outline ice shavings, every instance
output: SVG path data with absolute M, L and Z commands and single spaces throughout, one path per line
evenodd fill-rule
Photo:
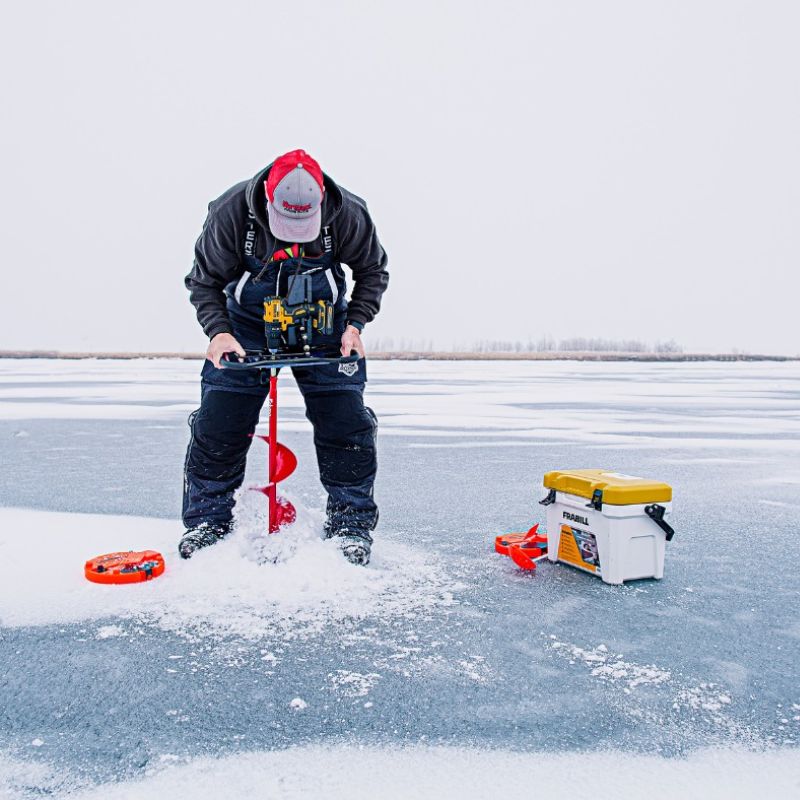
M 472 656 L 468 658 L 458 660 L 457 664 L 461 673 L 471 680 L 477 683 L 488 683 L 491 676 L 491 671 L 486 663 L 485 657 L 481 656 Z
M 334 688 L 343 695 L 350 698 L 365 697 L 373 687 L 375 683 L 381 676 L 376 673 L 371 673 L 365 674 L 343 670 L 339 670 L 328 675 L 329 679 Z
M 105 625 L 98 628 L 95 635 L 95 638 L 100 639 L 105 639 L 118 637 L 126 635 L 124 629 L 118 625 Z
M 721 690 L 720 686 L 714 683 L 702 683 L 697 686 L 679 690 L 673 707 L 677 710 L 682 704 L 693 710 L 702 710 L 714 713 L 720 712 L 725 707 L 732 703 L 730 695 Z
M 135 619 L 192 640 L 208 637 L 234 637 L 244 640 L 309 638 L 334 625 L 353 620 L 373 620 L 394 626 L 433 611 L 441 613 L 454 604 L 453 594 L 458 583 L 422 550 L 397 542 L 385 533 L 368 569 L 348 564 L 333 541 L 321 541 L 310 523 L 279 534 L 292 542 L 282 560 L 264 562 L 260 550 L 253 559 L 253 538 L 241 532 L 183 562 L 174 551 L 182 529 L 177 522 L 156 519 L 0 509 L 0 553 L 12 578 L 0 583 L 0 621 L 7 626 L 40 625 L 112 618 Z M 168 566 L 164 576 L 143 584 L 108 586 L 89 583 L 83 576 L 83 562 L 94 555 L 117 550 L 154 548 L 164 554 Z M 32 548 L 37 552 L 37 570 L 24 570 Z M 116 623 L 100 628 L 99 637 L 118 635 Z
M 589 669 L 589 675 L 612 689 L 617 687 L 621 690 L 619 696 L 610 695 L 606 702 L 612 702 L 621 713 L 640 722 L 659 726 L 661 740 L 676 739 L 685 740 L 687 718 L 692 719 L 693 726 L 702 726 L 706 732 L 706 743 L 711 744 L 734 741 L 752 746 L 762 746 L 771 742 L 773 738 L 737 719 L 730 712 L 734 702 L 731 692 L 718 683 L 697 680 L 657 666 L 636 664 L 610 652 L 604 644 L 593 647 L 582 647 L 558 640 L 557 636 L 550 634 L 547 649 L 572 664 L 580 664 Z M 648 699 L 639 696 L 642 687 L 647 689 Z
M 623 682 L 629 690 L 646 685 L 660 685 L 670 680 L 671 673 L 654 665 L 641 665 L 624 660 L 621 656 L 611 654 L 603 643 L 595 648 L 587 649 L 571 644 L 554 640 L 549 647 L 570 659 L 570 663 L 581 662 L 590 668 L 590 675 L 612 682 Z

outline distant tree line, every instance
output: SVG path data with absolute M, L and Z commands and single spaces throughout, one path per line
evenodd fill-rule
M 420 340 L 403 337 L 396 339 L 389 337 L 378 337 L 369 341 L 370 349 L 376 352 L 435 352 L 439 351 L 489 353 L 502 353 L 589 352 L 680 354 L 684 352 L 683 347 L 673 340 L 656 342 L 652 344 L 639 340 L 621 340 L 579 337 L 557 340 L 547 335 L 536 340 L 506 340 L 484 339 L 471 343 L 456 343 L 448 347 L 437 344 L 431 339 Z

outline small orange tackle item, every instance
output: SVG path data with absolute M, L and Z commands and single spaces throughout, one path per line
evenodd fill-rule
M 499 554 L 508 556 L 510 555 L 509 548 L 513 545 L 517 545 L 535 538 L 538 534 L 538 530 L 539 524 L 537 523 L 525 533 L 509 533 L 495 537 L 495 549 Z
M 163 556 L 157 551 L 148 550 L 144 551 L 122 551 L 100 555 L 85 562 L 85 578 L 91 582 L 107 584 L 122 584 L 143 582 L 159 576 L 165 571 L 165 564 Z
M 548 547 L 548 536 L 538 534 L 538 523 L 526 533 L 510 533 L 495 537 L 495 549 L 498 553 L 508 556 L 521 568 L 532 571 L 536 570 L 536 562 L 546 556 Z

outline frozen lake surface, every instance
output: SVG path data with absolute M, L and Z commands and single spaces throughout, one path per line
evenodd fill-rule
M 800 493 L 800 364 L 783 363 L 374 362 L 366 396 L 380 418 L 379 527 L 370 568 L 352 567 L 318 537 L 324 500 L 302 402 L 290 376 L 281 377 L 281 439 L 299 455 L 299 469 L 282 487 L 301 512 L 296 526 L 263 544 L 264 498 L 244 492 L 237 535 L 185 563 L 176 557 L 187 414 L 197 405 L 199 361 L 0 361 L 0 557 L 6 569 L 0 587 L 0 797 L 82 796 L 223 796 L 226 785 L 246 794 L 268 786 L 275 797 L 360 797 L 350 776 L 364 768 L 373 776 L 359 783 L 364 797 L 387 796 L 488 797 L 502 789 L 517 797 L 545 757 L 564 767 L 539 784 L 547 796 L 593 797 L 611 771 L 617 796 L 683 797 L 705 775 L 704 797 L 751 797 L 768 785 L 778 798 L 800 787 L 800 688 L 800 587 L 796 563 Z M 565 566 L 544 564 L 533 577 L 492 552 L 493 535 L 544 521 L 540 488 L 546 470 L 597 467 L 662 480 L 674 486 L 674 540 L 667 545 L 665 579 L 612 586 Z M 83 560 L 106 550 L 161 548 L 169 568 L 164 577 L 142 586 L 101 587 L 82 579 Z M 266 448 L 258 442 L 251 451 L 248 482 L 264 479 Z M 317 764 L 306 796 L 299 762 Z M 432 787 L 414 773 L 446 775 L 456 776 Z M 574 775 L 576 761 L 591 774 L 590 786 Z M 280 562 L 259 564 L 265 546 Z M 242 774 L 261 777 L 251 786 L 235 783 Z

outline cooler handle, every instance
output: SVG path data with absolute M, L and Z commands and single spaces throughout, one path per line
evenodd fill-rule
M 665 507 L 657 504 L 653 504 L 645 506 L 644 510 L 647 516 L 655 522 L 666 534 L 666 541 L 671 541 L 674 535 L 675 531 L 664 519 Z

